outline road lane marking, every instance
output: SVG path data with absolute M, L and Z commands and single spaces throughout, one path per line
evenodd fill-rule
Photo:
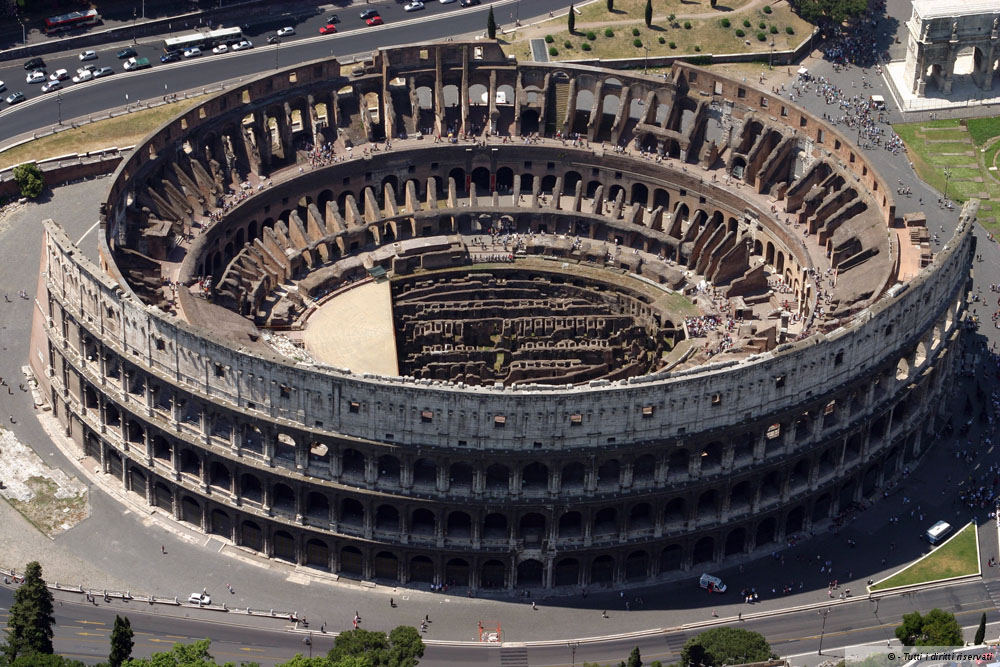
M 79 246 L 86 237 L 100 224 L 100 220 L 98 220 L 88 229 L 84 233 L 77 242 L 76 245 Z

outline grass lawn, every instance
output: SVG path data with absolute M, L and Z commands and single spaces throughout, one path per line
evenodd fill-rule
M 971 522 L 945 544 L 937 548 L 927 557 L 911 565 L 872 587 L 872 591 L 889 588 L 931 582 L 951 577 L 975 573 L 979 571 L 975 525 Z
M 1000 232 L 994 206 L 1000 206 L 1000 169 L 991 172 L 990 167 L 996 167 L 998 150 L 1000 146 L 1000 119 L 991 117 L 966 120 L 948 119 L 894 125 L 893 129 L 904 140 L 908 154 L 920 177 L 939 191 L 944 192 L 947 183 L 947 194 L 954 201 L 963 202 L 974 196 L 982 199 L 979 216 L 980 223 L 991 232 Z M 944 168 L 950 169 L 951 177 L 946 179 Z
M 84 153 L 117 146 L 128 146 L 136 144 L 162 123 L 201 102 L 200 96 L 177 101 L 173 103 L 100 121 L 38 139 L 11 149 L 0 152 L 0 169 L 7 168 L 26 161 L 39 160 L 75 153 Z
M 646 27 L 641 13 L 619 13 L 618 2 L 614 13 L 608 13 L 603 1 L 582 8 L 573 34 L 568 33 L 566 16 L 554 18 L 520 33 L 508 50 L 520 59 L 531 59 L 529 39 L 551 36 L 553 41 L 548 45 L 551 60 L 639 58 L 650 56 L 756 52 L 766 58 L 773 40 L 775 51 L 794 48 L 810 35 L 813 26 L 796 16 L 785 1 L 770 5 L 772 14 L 764 14 L 762 5 L 748 6 L 732 11 L 706 11 L 704 6 L 683 4 L 677 8 L 674 24 L 668 24 L 665 13 L 657 6 L 652 27 Z M 786 32 L 787 27 L 792 27 L 793 35 Z M 738 37 L 737 29 L 745 34 Z M 765 39 L 758 39 L 762 32 Z
M 654 23 L 657 17 L 665 17 L 672 13 L 678 16 L 682 15 L 716 13 L 720 16 L 749 4 L 752 0 L 719 0 L 718 5 L 713 9 L 709 0 L 657 0 L 653 4 Z M 615 0 L 613 12 L 607 12 L 605 0 L 599 0 L 579 8 L 578 21 L 602 21 L 602 22 L 631 20 L 644 20 L 645 0 Z

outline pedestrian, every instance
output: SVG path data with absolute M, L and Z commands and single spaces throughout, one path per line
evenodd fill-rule
M 166 554 L 165 546 L 163 545 L 161 545 L 161 554 Z
M 532 608 L 533 610 L 537 610 L 537 606 L 535 602 L 533 600 L 532 603 Z
M 738 620 L 741 621 L 742 621 L 742 612 L 738 612 Z
M 712 616 L 715 618 L 719 617 L 718 616 L 717 612 L 714 608 L 712 611 Z
M 426 623 L 430 623 L 429 618 L 429 614 L 426 615 L 424 620 Z
M 391 597 L 390 600 L 390 607 L 395 609 L 396 605 L 394 601 L 394 598 Z
M 604 611 L 602 611 L 602 618 L 606 619 L 610 618 L 609 617 L 606 610 Z

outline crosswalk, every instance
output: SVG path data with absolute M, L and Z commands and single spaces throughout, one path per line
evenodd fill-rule
M 500 651 L 500 663 L 501 667 L 530 667 L 527 648 L 523 647 L 503 647 Z
M 1000 610 L 1000 579 L 984 580 L 984 585 L 989 596 L 994 605 Z
M 688 638 L 684 633 L 674 633 L 666 636 L 665 641 L 667 647 L 675 655 L 679 656 L 684 645 Z

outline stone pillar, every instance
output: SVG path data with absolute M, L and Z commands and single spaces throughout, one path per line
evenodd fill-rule
M 436 484 L 436 488 L 439 493 L 447 493 L 450 487 L 450 479 L 448 473 L 448 467 L 445 465 L 440 465 L 437 467 Z

